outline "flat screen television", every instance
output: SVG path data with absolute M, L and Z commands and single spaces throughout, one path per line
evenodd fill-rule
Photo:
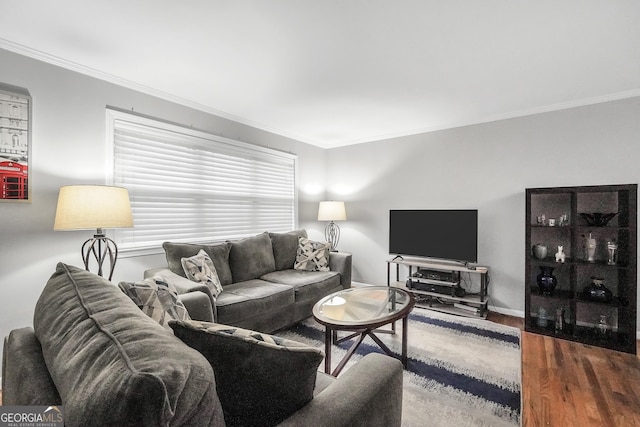
M 477 262 L 477 210 L 390 210 L 389 219 L 389 254 L 423 257 L 471 263 Z

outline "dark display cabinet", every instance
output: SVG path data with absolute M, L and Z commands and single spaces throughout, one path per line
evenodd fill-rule
M 526 189 L 525 330 L 629 353 L 636 354 L 637 266 L 637 184 L 576 187 L 534 188 Z

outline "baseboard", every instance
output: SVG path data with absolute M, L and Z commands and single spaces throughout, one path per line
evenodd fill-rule
M 354 287 L 358 287 L 375 286 L 367 283 L 366 283 L 354 281 L 352 279 L 351 286 Z
M 525 317 L 523 311 L 510 309 L 489 305 L 488 308 L 489 311 L 493 312 L 514 317 L 523 318 Z

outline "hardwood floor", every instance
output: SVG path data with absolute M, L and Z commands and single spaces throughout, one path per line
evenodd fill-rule
M 522 427 L 555 426 L 596 426 L 601 427 L 640 426 L 640 359 L 636 356 L 522 331 L 521 341 L 522 359 Z M 495 322 L 524 329 L 524 320 L 491 312 L 488 319 Z
M 522 360 L 522 427 L 552 426 L 611 427 L 640 426 L 640 359 L 636 356 L 549 337 L 523 332 L 521 340 Z M 488 320 L 524 330 L 523 319 L 491 313 Z M 0 390 L 0 405 L 2 401 L 2 394 Z

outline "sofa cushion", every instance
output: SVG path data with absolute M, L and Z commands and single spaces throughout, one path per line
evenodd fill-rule
M 293 305 L 295 301 L 294 289 L 290 286 L 277 283 L 273 283 L 257 279 L 256 279 L 225 286 L 224 292 L 220 294 L 216 302 L 218 319 L 220 323 L 233 323 L 249 318 L 262 315 L 273 310 Z
M 170 329 L 167 322 L 172 319 L 179 320 L 190 320 L 189 315 L 184 305 L 180 300 L 177 292 L 174 286 L 159 275 L 136 282 L 120 282 L 118 286 L 144 313 L 164 327 Z
M 106 422 L 111 425 L 137 425 L 141 426 L 176 425 L 211 426 L 225 425 L 217 393 L 212 367 L 200 353 L 182 344 L 178 338 L 141 312 L 129 298 L 110 282 L 90 272 L 60 263 L 46 285 L 35 307 L 34 322 L 35 333 L 41 344 L 43 357 L 64 405 L 66 425 L 75 426 L 93 425 Z
M 37 339 L 32 328 L 26 327 L 13 330 L 5 337 L 3 350 L 2 405 L 7 406 L 38 406 L 61 405 L 62 401 L 47 369 L 42 353 L 41 344 Z
M 201 352 L 210 362 L 215 372 L 218 390 L 227 426 L 273 426 L 312 400 L 319 363 L 323 360 L 323 353 L 318 349 L 299 343 L 274 336 L 225 325 L 194 321 L 173 322 L 169 323 L 174 329 L 174 333 L 188 345 Z
M 215 298 L 221 293 L 223 289 L 214 264 L 208 254 L 202 248 L 195 256 L 182 258 L 181 261 L 186 278 L 192 281 L 205 284 L 210 290 L 213 297 Z
M 182 243 L 164 242 L 163 247 L 165 251 L 168 267 L 172 272 L 181 276 L 186 277 L 182 264 L 182 258 L 194 256 L 202 249 L 209 255 L 216 269 L 219 278 L 222 285 L 231 284 L 233 280 L 229 264 L 229 255 L 231 246 L 229 242 L 214 244 L 200 244 Z
M 342 289 L 340 282 L 340 274 L 333 271 L 314 271 L 292 270 L 287 270 L 283 271 L 278 271 L 262 276 L 261 280 L 292 286 L 294 289 L 296 301 L 316 300 L 316 301 L 332 292 Z
M 231 248 L 229 258 L 229 263 L 234 283 L 255 279 L 267 273 L 275 271 L 275 263 L 271 240 L 268 233 L 266 232 L 258 235 L 231 242 Z
M 268 233 L 271 239 L 275 263 L 275 271 L 292 269 L 296 259 L 298 244 L 298 237 L 301 236 L 307 238 L 307 230 L 301 229 L 283 233 Z
M 304 237 L 298 236 L 298 246 L 296 260 L 294 265 L 294 269 L 310 271 L 329 271 L 329 256 L 330 244 L 325 242 L 318 242 L 310 240 Z

